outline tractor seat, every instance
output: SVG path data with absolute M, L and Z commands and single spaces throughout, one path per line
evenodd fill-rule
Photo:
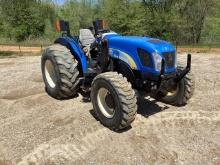
M 79 39 L 83 47 L 84 46 L 89 46 L 95 42 L 95 38 L 92 32 L 90 31 L 92 30 L 86 29 L 80 29 L 80 32 Z

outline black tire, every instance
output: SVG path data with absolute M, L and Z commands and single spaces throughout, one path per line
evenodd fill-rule
M 193 96 L 195 88 L 195 83 L 194 76 L 192 72 L 189 72 L 177 85 L 177 91 L 174 95 L 168 96 L 163 97 L 161 100 L 166 103 L 176 106 L 181 106 L 186 105 L 189 99 Z M 177 70 L 179 71 L 181 71 L 185 68 L 181 67 L 178 67 Z
M 136 102 L 137 102 L 134 90 L 132 89 L 131 85 L 127 80 L 127 79 L 120 74 L 119 74 L 115 72 L 107 72 L 97 76 L 93 81 L 91 91 L 91 100 L 93 104 L 94 109 L 100 121 L 103 125 L 108 127 L 111 129 L 115 130 L 119 130 L 128 127 L 134 121 L 137 111 L 137 106 Z M 114 114 L 110 118 L 105 116 L 105 115 L 102 111 L 98 103 L 98 97 L 99 91 L 104 90 L 102 89 L 107 89 L 111 96 L 114 103 Z
M 78 67 L 78 63 L 74 58 L 74 57 L 69 50 L 64 46 L 57 44 L 47 47 L 42 55 L 41 62 L 41 66 L 43 78 L 45 85 L 45 89 L 48 94 L 54 98 L 59 99 L 65 99 L 73 97 L 76 95 L 79 88 L 79 80 L 78 78 L 79 74 Z M 44 69 L 48 67 L 50 69 Z M 48 81 L 50 80 L 50 77 L 52 81 Z

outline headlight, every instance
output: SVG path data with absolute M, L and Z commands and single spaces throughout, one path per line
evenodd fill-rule
M 162 63 L 162 58 L 159 54 L 155 53 L 153 53 L 153 57 L 155 65 L 155 68 L 157 71 L 161 71 Z

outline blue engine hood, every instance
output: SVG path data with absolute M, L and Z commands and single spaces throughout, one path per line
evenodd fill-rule
M 126 36 L 115 35 L 109 35 L 111 36 L 106 36 L 106 38 L 109 42 L 109 46 L 113 48 L 122 49 L 129 49 L 127 48 L 134 49 L 141 48 L 148 51 L 150 53 L 156 52 L 159 53 L 167 52 L 171 52 L 175 51 L 175 50 L 174 46 L 170 43 L 169 42 L 153 38 L 147 37 Z
M 151 68 L 142 66 L 137 52 L 138 48 L 142 49 L 146 51 L 152 56 L 153 56 L 153 52 L 159 54 L 164 59 L 163 55 L 164 53 L 173 52 L 175 53 L 175 47 L 169 42 L 153 38 L 147 37 L 127 36 L 123 36 L 116 34 L 112 34 L 114 35 L 107 35 L 103 38 L 107 40 L 108 40 L 110 51 L 110 55 L 111 55 L 115 58 L 119 58 L 129 64 L 133 69 L 138 70 L 142 72 L 150 72 L 153 74 L 160 74 L 160 72 L 156 71 L 155 68 Z M 170 73 L 176 71 L 176 67 L 172 68 L 166 69 L 166 73 Z M 153 57 L 150 58 L 153 59 Z

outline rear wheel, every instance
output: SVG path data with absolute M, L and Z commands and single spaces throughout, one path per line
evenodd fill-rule
M 163 102 L 177 106 L 181 106 L 185 105 L 192 96 L 194 92 L 195 86 L 194 76 L 193 76 L 192 72 L 189 72 L 184 78 L 177 83 L 174 89 L 168 92 L 166 96 L 161 99 Z M 178 67 L 178 71 L 182 71 L 183 69 L 182 67 Z
M 79 74 L 78 67 L 77 69 L 78 64 L 74 57 L 66 47 L 58 44 L 56 44 L 47 48 L 44 52 L 41 59 L 41 66 L 43 78 L 45 85 L 46 92 L 51 96 L 57 99 L 64 99 L 72 97 L 76 94 L 79 87 L 79 82 L 78 78 Z
M 93 105 L 95 111 L 101 123 L 106 126 L 114 130 L 117 130 L 122 129 L 129 126 L 134 120 L 136 115 L 137 109 L 137 107 L 135 93 L 131 87 L 131 84 L 122 75 L 115 72 L 107 72 L 97 76 L 94 80 L 92 84 L 91 94 L 91 98 Z

